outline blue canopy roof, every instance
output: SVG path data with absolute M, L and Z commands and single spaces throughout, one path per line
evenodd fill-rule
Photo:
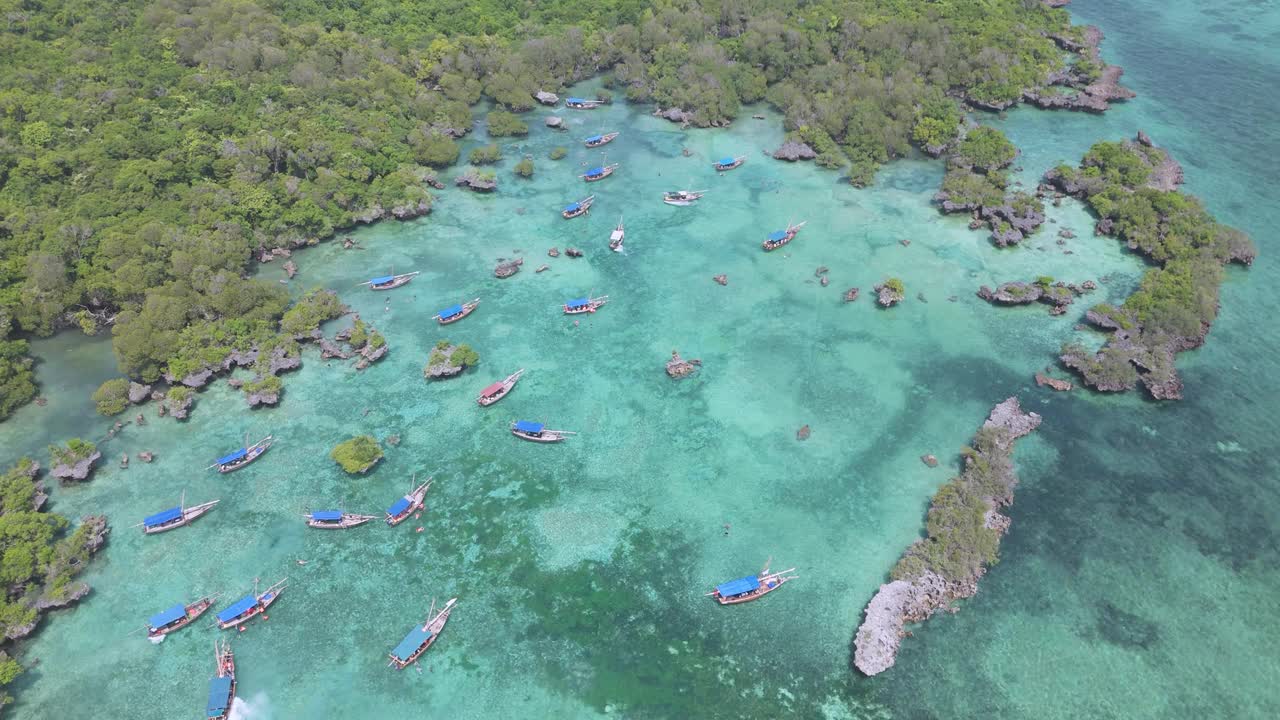
M 592 176 L 602 174 L 606 171 L 604 167 L 596 167 L 587 171 L 585 175 Z
M 582 298 L 573 299 L 565 303 L 566 307 L 573 309 L 579 308 L 588 306 L 589 298 L 584 297 Z
M 224 465 L 239 460 L 247 455 L 247 448 L 242 448 L 234 452 L 218 459 L 215 464 Z
M 147 527 L 154 527 L 174 520 L 182 517 L 182 509 L 179 507 L 173 507 L 144 518 L 143 524 Z
M 737 161 L 732 157 L 726 157 L 719 160 L 717 164 L 722 165 L 730 165 Z
M 186 615 L 186 609 L 184 605 L 179 604 L 165 610 L 150 617 L 147 624 L 152 628 L 160 628 L 185 617 Z
M 338 521 L 342 519 L 343 512 L 339 510 L 326 510 L 324 511 L 313 511 L 311 514 L 313 520 L 324 521 Z
M 404 512 L 411 505 L 411 501 L 407 498 L 402 497 L 393 504 L 387 511 L 389 515 L 396 516 Z
M 235 604 L 224 610 L 217 615 L 218 620 L 225 623 L 234 619 L 257 605 L 258 601 L 254 596 L 250 595 L 243 598 Z
M 395 276 L 382 276 L 370 280 L 369 283 L 374 285 L 383 284 L 393 281 Z
M 573 104 L 577 104 L 589 102 L 581 98 L 574 97 L 570 97 L 566 99 L 566 103 Z
M 463 309 L 462 305 L 456 304 L 440 311 L 438 314 L 440 318 L 448 318 L 462 313 Z
M 207 710 L 207 717 L 211 718 L 221 716 L 227 711 L 231 699 L 232 677 L 215 677 L 211 681 Z
M 543 423 L 520 420 L 515 422 L 515 429 L 522 432 L 533 433 L 540 433 L 544 427 Z
M 601 135 L 595 135 L 585 139 L 585 142 L 592 143 L 601 141 L 604 137 Z
M 396 647 L 392 652 L 394 656 L 402 661 L 407 661 L 410 656 L 415 652 L 428 640 L 432 637 L 432 633 L 420 626 L 416 626 Z
M 582 206 L 577 201 L 566 206 L 564 210 L 566 212 L 576 212 Z
M 783 239 L 786 235 L 786 231 L 780 231 L 782 230 L 773 232 L 768 235 L 768 240 L 773 241 L 778 241 Z
M 759 588 L 760 584 L 757 576 L 749 576 L 730 581 L 717 586 L 717 591 L 721 597 L 731 597 L 755 590 Z

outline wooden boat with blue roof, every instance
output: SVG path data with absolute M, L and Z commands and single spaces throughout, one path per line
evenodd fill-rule
M 361 525 L 377 518 L 376 515 L 349 513 L 338 510 L 321 510 L 311 512 L 305 515 L 306 523 L 309 527 L 321 529 L 345 529 Z
M 210 511 L 220 500 L 215 500 L 186 508 L 182 500 L 179 505 L 145 517 L 141 524 L 144 534 L 156 534 L 188 525 L 197 518 Z
M 235 664 L 234 655 L 228 642 L 215 643 L 216 676 L 211 680 L 207 706 L 207 720 L 226 720 L 230 715 L 236 692 Z
M 551 443 L 563 441 L 567 436 L 577 434 L 572 431 L 554 430 L 546 428 L 544 423 L 521 420 L 517 420 L 511 424 L 511 433 L 517 437 L 534 442 L 543 443 Z
M 566 107 L 572 109 L 595 109 L 605 103 L 597 99 L 588 99 L 573 97 L 567 97 L 565 103 Z
M 273 443 L 273 437 L 269 435 L 251 446 L 243 447 L 216 460 L 208 469 L 217 468 L 220 473 L 228 473 L 239 469 L 254 461 L 269 449 Z
M 745 162 L 746 156 L 733 157 L 727 156 L 713 163 L 716 171 L 726 171 L 734 169 L 741 166 Z
M 565 302 L 563 308 L 564 314 L 571 315 L 589 313 L 593 313 L 600 307 L 608 302 L 609 296 L 605 296 L 576 298 Z
M 425 504 L 425 496 L 432 482 L 430 477 L 427 481 L 395 502 L 386 512 L 385 520 L 389 526 L 397 526 L 415 512 L 422 509 Z
M 712 591 L 705 595 L 714 597 L 722 605 L 738 604 L 757 599 L 779 588 L 787 581 L 797 579 L 793 574 L 796 568 L 774 573 L 769 572 L 769 561 L 759 574 L 736 579 L 720 584 Z
M 599 147 L 609 143 L 619 136 L 620 132 L 610 132 L 612 133 L 598 134 L 584 139 L 584 143 L 586 147 L 591 148 Z
M 420 627 L 416 626 L 389 654 L 390 661 L 389 666 L 401 670 L 415 661 L 432 646 L 439 636 L 457 602 L 457 597 L 448 601 L 437 614 L 432 615 L 435 607 L 434 600 L 428 614 L 428 620 Z
M 480 300 L 477 298 L 472 301 L 462 304 L 456 304 L 440 311 L 434 316 L 440 325 L 447 325 L 458 321 L 464 318 L 477 308 Z
M 218 613 L 216 617 L 218 627 L 223 630 L 238 626 L 265 612 L 279 597 L 285 587 L 286 577 L 261 593 L 256 592 L 241 599 L 229 607 Z
M 613 174 L 620 165 L 617 163 L 600 166 L 590 169 L 584 174 L 579 176 L 587 182 L 593 182 L 601 180 Z
M 562 216 L 566 219 L 571 219 L 588 213 L 591 206 L 596 196 L 592 195 L 584 199 L 567 205 L 562 211 Z
M 789 224 L 786 230 L 776 231 L 770 234 L 762 244 L 763 250 L 767 252 L 774 250 L 787 244 L 793 240 L 800 230 L 808 221 L 795 224 Z
M 371 290 L 379 291 L 395 289 L 404 285 L 411 281 L 421 271 L 414 271 L 408 273 L 396 274 L 374 278 L 359 284 L 369 286 Z
M 184 605 L 180 603 L 150 617 L 147 622 L 148 637 L 152 639 L 162 637 L 189 625 L 210 609 L 216 600 L 217 595 L 203 597 L 192 603 Z
M 523 367 L 502 381 L 494 383 L 484 388 L 477 398 L 478 404 L 485 407 L 492 405 L 507 395 L 518 381 L 524 371 Z
M 664 192 L 664 203 L 675 206 L 686 206 L 693 205 L 704 195 L 706 191 L 678 190 Z

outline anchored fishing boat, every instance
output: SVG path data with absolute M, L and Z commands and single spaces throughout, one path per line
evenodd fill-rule
M 521 376 L 524 370 L 520 369 L 502 381 L 494 383 L 484 388 L 480 393 L 477 399 L 478 404 L 486 407 L 495 403 L 504 397 L 509 393 Z
M 808 221 L 788 226 L 786 230 L 775 231 L 768 236 L 762 243 L 762 247 L 766 252 L 774 250 L 787 244 L 793 240 L 799 231 Z
M 420 274 L 419 270 L 414 272 L 385 276 L 374 278 L 359 285 L 369 285 L 371 290 L 391 290 L 403 286 L 412 280 L 416 275 Z
M 616 252 L 623 252 L 624 228 L 621 216 L 618 224 L 611 234 L 609 244 L 610 249 Z
M 212 509 L 220 500 L 216 500 L 185 508 L 184 500 L 180 500 L 180 505 L 146 517 L 140 524 L 145 534 L 155 534 L 185 526 Z
M 741 156 L 737 157 L 725 157 L 715 162 L 714 166 L 717 171 L 726 171 L 734 169 L 740 166 L 745 162 L 746 156 Z
M 423 508 L 425 496 L 433 480 L 430 477 L 427 481 L 395 502 L 386 512 L 385 520 L 389 526 L 395 526 L 402 522 L 415 512 Z
M 313 511 L 304 516 L 309 527 L 323 529 L 344 529 L 361 525 L 377 518 L 377 515 L 371 515 L 348 513 L 338 510 L 326 510 L 322 511 Z
M 595 109 L 604 104 L 602 100 L 595 100 L 572 97 L 568 97 L 565 102 L 566 108 L 577 109 Z
M 543 423 L 519 420 L 514 422 L 511 427 L 512 434 L 520 438 L 534 442 L 547 443 L 560 442 L 568 436 L 578 434 L 575 432 L 569 431 L 546 429 Z
M 598 134 L 584 139 L 584 143 L 586 147 L 591 148 L 599 147 L 609 143 L 619 136 L 620 132 L 610 132 L 612 133 Z
M 236 691 L 235 666 L 234 655 L 228 642 L 219 643 L 215 639 L 216 676 L 211 680 L 207 708 L 207 720 L 225 720 L 229 717 Z
M 258 458 L 273 444 L 273 437 L 269 435 L 265 438 L 250 446 L 241 448 L 215 461 L 208 469 L 217 468 L 220 473 L 229 473 L 244 467 Z
M 439 311 L 434 317 L 437 319 L 440 325 L 447 325 L 458 321 L 464 318 L 476 309 L 479 303 L 479 297 L 472 301 L 462 304 L 457 304 Z
M 214 604 L 217 595 L 203 597 L 192 603 L 184 605 L 178 604 L 150 617 L 147 622 L 148 638 L 158 638 L 188 626 L 206 612 Z
M 580 176 L 587 182 L 593 182 L 601 180 L 613 174 L 620 165 L 617 163 L 596 167 L 589 170 L 584 174 Z
M 239 625 L 266 611 L 278 598 L 285 587 L 286 577 L 261 593 L 257 593 L 256 588 L 254 594 L 246 596 L 231 606 L 217 614 L 217 624 L 220 629 L 228 629 Z
M 594 201 L 594 194 L 582 200 L 567 205 L 562 211 L 562 216 L 566 219 L 574 218 L 588 213 L 591 206 Z
M 416 627 L 389 653 L 390 661 L 389 666 L 398 669 L 402 669 L 416 660 L 435 642 L 446 623 L 451 612 L 457 601 L 457 597 L 448 601 L 439 612 L 433 615 L 435 605 L 433 600 L 431 608 L 428 613 L 428 620 L 420 627 Z
M 725 605 L 742 603 L 757 599 L 770 592 L 779 588 L 787 581 L 796 579 L 796 576 L 788 574 L 794 572 L 796 568 L 774 573 L 769 572 L 769 561 L 759 574 L 736 579 L 720 584 L 712 591 L 705 595 L 715 597 L 720 604 Z
M 564 314 L 571 315 L 589 313 L 593 313 L 600 307 L 607 303 L 609 296 L 606 295 L 593 298 L 589 297 L 577 298 L 564 303 Z
M 677 190 L 664 192 L 664 203 L 675 206 L 688 206 L 694 204 L 704 195 L 706 191 Z

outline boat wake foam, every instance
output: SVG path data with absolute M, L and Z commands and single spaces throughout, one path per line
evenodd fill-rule
M 265 693 L 260 692 L 254 695 L 249 701 L 238 696 L 234 698 L 228 720 L 270 720 L 274 717 L 271 709 L 271 705 Z

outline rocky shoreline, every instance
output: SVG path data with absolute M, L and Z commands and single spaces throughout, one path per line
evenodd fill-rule
M 1011 397 L 995 406 L 965 454 L 964 471 L 940 489 L 933 499 L 929 513 L 930 536 L 911 545 L 892 572 L 893 580 L 881 586 L 866 608 L 865 618 L 854 637 L 854 666 L 869 677 L 893 667 L 907 622 L 922 622 L 940 610 L 952 609 L 951 602 L 976 595 L 978 581 L 995 558 L 995 547 L 1010 524 L 1010 519 L 998 511 L 1011 504 L 1018 480 L 1011 461 L 1014 442 L 1038 428 L 1042 418 L 1035 413 L 1023 411 L 1017 398 Z M 972 529 L 975 537 L 965 537 L 966 525 L 975 525 L 969 518 L 976 513 L 981 520 L 981 528 Z M 979 550 L 990 543 L 989 554 Z M 958 523 L 947 522 L 954 515 Z
M 1020 305 L 1040 302 L 1051 306 L 1050 315 L 1063 315 L 1076 297 L 1096 289 L 1096 283 L 1089 281 L 1077 285 L 1073 283 L 1053 282 L 1051 278 L 1046 277 L 1031 283 L 1017 281 L 1003 283 L 993 290 L 983 284 L 977 292 L 977 296 L 995 305 Z

